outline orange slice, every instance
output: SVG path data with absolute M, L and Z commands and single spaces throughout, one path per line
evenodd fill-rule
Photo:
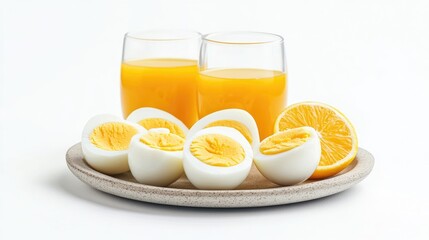
M 275 123 L 274 130 L 276 132 L 298 127 L 307 126 L 313 127 L 319 134 L 322 151 L 320 162 L 318 167 L 310 178 L 313 179 L 319 179 L 332 176 L 340 172 L 348 166 L 354 159 L 358 150 L 358 142 L 356 133 L 350 121 L 338 110 L 326 104 L 315 102 L 303 102 L 288 106 L 278 117 Z

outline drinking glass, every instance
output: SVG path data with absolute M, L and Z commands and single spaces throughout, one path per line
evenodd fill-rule
M 168 112 L 179 118 L 182 122 L 190 128 L 197 119 L 196 86 L 196 80 L 198 73 L 198 59 L 201 41 L 201 34 L 197 32 L 184 31 L 180 30 L 151 30 L 153 31 L 133 32 L 127 33 L 124 38 L 121 72 L 121 95 L 123 115 L 126 117 L 134 110 L 143 107 L 154 107 Z
M 238 108 L 248 111 L 254 118 L 258 126 L 261 140 L 273 133 L 274 124 L 277 117 L 285 107 L 287 95 L 287 79 L 284 49 L 284 42 L 282 37 L 274 34 L 257 32 L 237 32 L 223 32 L 208 34 L 203 37 L 200 55 L 200 68 L 197 91 L 198 103 L 198 114 L 199 118 L 216 111 L 229 108 Z

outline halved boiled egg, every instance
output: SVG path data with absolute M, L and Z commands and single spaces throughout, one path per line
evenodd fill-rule
M 191 136 L 203 129 L 210 127 L 220 126 L 233 128 L 240 132 L 251 145 L 255 149 L 259 144 L 259 135 L 258 128 L 254 119 L 247 111 L 239 109 L 225 109 L 210 114 L 202 118 L 193 125 L 189 131 L 188 135 Z
M 128 148 L 132 137 L 136 134 L 147 131 L 143 127 L 135 123 L 123 120 L 113 115 L 104 114 L 95 116 L 88 121 L 84 128 L 82 135 L 82 142 L 81 142 L 83 154 L 86 161 L 92 168 L 103 173 L 110 174 L 117 174 L 129 171 L 128 160 Z
M 260 172 L 269 180 L 280 185 L 291 185 L 303 182 L 311 176 L 317 167 L 321 156 L 321 146 L 317 131 L 310 127 L 299 127 L 279 132 L 263 140 L 260 144 L 259 148 L 256 149 L 254 158 L 255 164 Z
M 183 164 L 186 175 L 191 183 L 196 187 L 200 189 L 234 189 L 242 183 L 248 175 L 252 164 L 253 154 L 252 148 L 247 139 L 236 129 L 228 127 L 211 127 L 203 129 L 188 137 L 185 142 L 183 154 Z
M 150 185 L 161 186 L 168 186 L 179 178 L 180 178 L 183 173 L 183 165 L 182 161 L 183 155 L 183 148 L 185 139 L 178 135 L 170 133 L 169 129 L 163 128 L 154 128 L 145 133 L 138 134 L 133 137 L 131 141 L 128 156 L 129 167 L 133 176 L 138 182 Z
M 177 135 L 183 138 L 185 138 L 187 134 L 189 129 L 185 125 L 184 123 L 177 118 L 171 114 L 162 110 L 154 108 L 148 107 L 143 107 L 145 108 L 140 108 L 133 111 L 127 118 L 127 120 L 137 123 L 143 127 L 148 130 L 154 128 L 165 128 L 169 129 L 170 133 Z

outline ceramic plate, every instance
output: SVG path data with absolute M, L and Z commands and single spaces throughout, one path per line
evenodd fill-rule
M 257 207 L 279 205 L 305 201 L 316 199 L 335 194 L 345 190 L 351 187 L 366 177 L 372 170 L 374 163 L 374 157 L 367 151 L 360 148 L 356 157 L 349 167 L 340 173 L 330 178 L 316 181 L 309 181 L 293 186 L 279 186 L 266 180 L 254 166 L 246 180 L 236 190 L 201 190 L 195 189 L 187 179 L 186 176 L 182 176 L 179 180 L 167 187 L 157 187 L 138 183 L 133 177 L 130 172 L 122 174 L 111 176 L 93 170 L 84 160 L 80 143 L 78 143 L 70 148 L 67 152 L 66 157 L 67 164 L 72 173 L 81 180 L 91 186 L 101 191 L 125 198 L 154 203 L 170 205 L 195 207 L 228 208 Z

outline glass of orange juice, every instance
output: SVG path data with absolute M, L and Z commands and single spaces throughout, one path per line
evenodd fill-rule
M 238 108 L 248 111 L 255 119 L 258 126 L 261 140 L 273 133 L 274 124 L 277 117 L 286 105 L 287 89 L 287 78 L 283 39 L 280 35 L 256 32 L 221 32 L 205 35 L 203 38 L 200 56 L 200 68 L 197 91 L 198 101 L 198 114 L 200 118 L 215 111 L 230 108 Z
M 153 31 L 135 32 L 127 33 L 124 38 L 123 53 L 121 69 L 121 95 L 123 115 L 126 117 L 134 110 L 142 107 L 154 107 L 169 112 L 181 120 L 181 121 L 190 128 L 197 119 L 196 84 L 198 72 L 198 59 L 201 41 L 201 34 L 197 32 L 193 32 L 176 30 L 151 30 Z

